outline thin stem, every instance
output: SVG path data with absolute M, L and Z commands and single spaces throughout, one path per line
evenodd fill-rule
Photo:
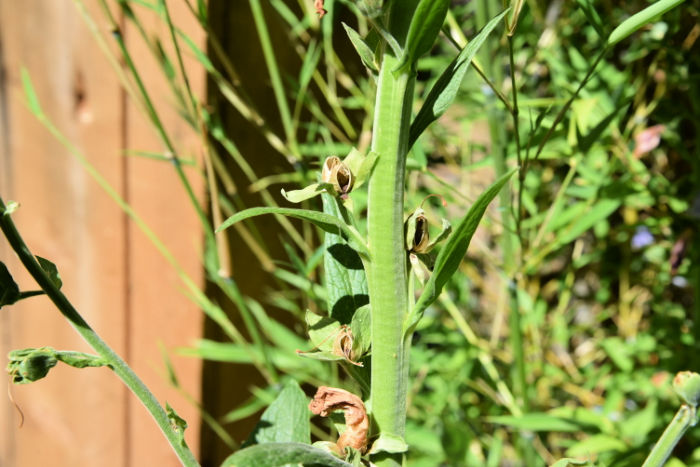
M 684 404 L 680 408 L 672 420 L 662 434 L 645 461 L 642 467 L 663 467 L 663 466 L 677 444 L 688 429 L 697 423 L 697 408 Z
M 42 268 L 23 240 L 9 214 L 5 212 L 6 206 L 0 197 L 0 228 L 11 246 L 27 270 L 56 306 L 76 330 L 108 364 L 129 389 L 137 396 L 152 416 L 165 436 L 181 462 L 185 466 L 195 466 L 199 465 L 193 454 L 183 441 L 182 436 L 172 424 L 165 411 L 155 397 L 133 371 L 99 336 L 88 324 L 73 306 L 67 298 L 55 285 Z

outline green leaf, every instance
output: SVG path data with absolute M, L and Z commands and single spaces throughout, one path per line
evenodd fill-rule
M 379 71 L 374 59 L 375 53 L 362 38 L 359 33 L 345 23 L 341 23 L 345 30 L 350 40 L 365 66 L 373 72 L 378 73 Z
M 294 443 L 267 443 L 253 446 L 240 450 L 227 458 L 223 463 L 221 467 L 276 467 L 284 465 L 297 463 L 322 465 L 326 467 L 352 467 L 352 465 L 339 459 L 326 451 L 316 448 L 306 444 Z
M 395 453 L 402 453 L 408 451 L 409 447 L 405 440 L 401 437 L 387 433 L 382 433 L 377 440 L 373 443 L 370 454 L 375 454 L 380 452 Z
M 581 426 L 575 422 L 558 417 L 545 413 L 529 413 L 521 416 L 493 416 L 486 419 L 491 423 L 509 426 L 521 430 L 552 432 L 575 432 L 580 431 Z
M 455 228 L 436 258 L 433 272 L 425 286 L 423 291 L 412 312 L 407 318 L 404 328 L 406 332 L 411 332 L 428 306 L 438 298 L 444 285 L 457 269 L 465 254 L 472 238 L 487 207 L 507 182 L 518 169 L 514 169 L 500 178 L 478 197 L 466 215 Z
M 184 435 L 185 430 L 188 426 L 187 422 L 177 414 L 173 408 L 166 402 L 166 413 L 172 427 L 175 432 L 177 433 L 178 439 L 181 445 L 186 446 Z
M 281 190 L 281 194 L 289 201 L 293 203 L 299 203 L 306 200 L 310 199 L 322 193 L 326 190 L 331 189 L 332 191 L 332 185 L 325 183 L 315 183 L 299 190 L 293 190 L 288 192 L 283 189 Z
M 326 232 L 324 236 L 324 258 L 325 284 L 327 291 L 328 313 L 341 324 L 349 324 L 356 310 L 369 302 L 368 290 L 364 268 L 360 257 L 344 238 L 336 233 Z M 324 192 L 322 199 L 324 213 L 337 219 L 342 222 L 342 212 L 345 208 L 339 205 L 335 197 Z
M 449 6 L 449 0 L 420 0 L 412 17 L 407 36 L 404 51 L 399 63 L 393 71 L 396 72 L 405 72 L 408 68 L 413 67 L 418 58 L 429 51 L 432 47 L 437 37 L 444 22 Z
M 59 273 L 57 268 L 54 263 L 46 259 L 36 255 L 36 258 L 43 271 L 45 272 L 55 287 L 59 290 L 62 286 L 62 281 Z
M 40 348 L 30 348 L 11 351 L 8 355 L 9 362 L 7 368 L 8 373 L 12 376 L 13 383 L 18 384 L 25 384 L 36 381 L 45 377 L 51 369 L 60 361 L 76 368 L 107 366 L 106 361 L 101 357 L 84 353 L 71 351 L 57 351 L 50 347 L 42 347 Z
M 624 21 L 617 27 L 613 30 L 608 39 L 607 45 L 612 46 L 631 35 L 640 28 L 653 21 L 661 15 L 681 4 L 685 0 L 660 0 L 630 17 Z
M 309 210 L 289 208 L 267 207 L 258 207 L 244 210 L 235 214 L 224 221 L 216 230 L 217 233 L 222 231 L 236 223 L 249 218 L 266 214 L 278 214 L 301 219 L 308 221 L 319 227 L 324 231 L 336 234 L 342 233 L 350 239 L 350 243 L 353 248 L 361 254 L 368 255 L 366 245 L 359 233 L 337 218 L 324 213 Z
M 36 116 L 42 116 L 43 114 L 40 104 L 27 69 L 22 67 L 21 72 L 21 79 L 24 92 L 30 111 Z
M 304 443 L 310 443 L 310 412 L 308 408 L 308 399 L 295 380 L 289 380 L 277 397 L 264 412 L 246 444 L 281 443 L 293 442 Z
M 369 351 L 371 344 L 371 314 L 369 305 L 365 305 L 357 309 L 354 314 L 350 326 L 355 341 L 354 346 L 359 350 L 359 354 L 362 355 Z
M 4 306 L 13 304 L 20 299 L 20 292 L 18 286 L 4 263 L 0 262 L 0 309 Z
M 509 10 L 507 9 L 490 21 L 473 40 L 468 43 L 440 76 L 428 94 L 424 103 L 412 123 L 409 132 L 409 148 L 413 146 L 416 140 L 429 125 L 443 114 L 452 103 L 456 96 L 463 78 L 473 58 L 488 36 L 500 22 Z
M 330 353 L 333 349 L 334 338 L 339 334 L 341 324 L 335 319 L 328 317 L 324 317 L 316 314 L 311 311 L 307 311 L 305 317 L 308 328 L 309 339 L 314 349 Z
M 629 448 L 624 442 L 617 438 L 609 435 L 601 434 L 595 434 L 573 445 L 566 450 L 566 455 L 575 457 L 580 456 L 584 456 L 588 457 L 594 454 L 610 451 L 617 451 L 624 452 Z

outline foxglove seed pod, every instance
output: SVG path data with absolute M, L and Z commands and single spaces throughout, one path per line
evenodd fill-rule
M 354 184 L 354 176 L 348 167 L 336 156 L 329 156 L 324 162 L 322 170 L 322 182 L 332 184 L 336 192 L 342 197 L 344 197 L 351 191 Z

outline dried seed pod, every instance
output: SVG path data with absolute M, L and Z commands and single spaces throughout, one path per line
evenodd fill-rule
M 335 339 L 333 347 L 333 354 L 340 356 L 350 363 L 357 366 L 363 366 L 362 364 L 355 361 L 357 356 L 353 348 L 354 346 L 354 337 L 349 326 L 345 325 L 342 325 Z
M 331 412 L 337 410 L 342 410 L 344 414 L 346 429 L 340 436 L 336 444 L 339 453 L 344 453 L 345 448 L 349 446 L 362 452 L 366 451 L 367 443 L 367 437 L 369 426 L 369 421 L 364 404 L 359 397 L 342 389 L 322 386 L 318 388 L 313 400 L 309 403 L 309 408 L 314 414 L 326 417 Z
M 406 237 L 406 247 L 409 252 L 414 253 L 421 253 L 425 252 L 429 243 L 428 222 L 422 209 L 418 208 L 407 220 L 405 225 Z
M 351 191 L 354 184 L 354 177 L 350 169 L 336 156 L 329 156 L 324 162 L 322 170 L 322 182 L 332 184 L 336 192 L 343 197 L 344 197 Z

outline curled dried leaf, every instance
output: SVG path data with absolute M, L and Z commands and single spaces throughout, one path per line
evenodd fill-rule
M 369 421 L 364 404 L 359 397 L 342 389 L 322 386 L 318 388 L 313 400 L 309 403 L 309 409 L 316 415 L 320 415 L 326 417 L 331 412 L 338 410 L 344 411 L 346 430 L 340 436 L 336 444 L 339 453 L 343 453 L 346 447 L 351 447 L 362 452 L 366 451 L 367 443 L 367 437 L 369 426 Z

